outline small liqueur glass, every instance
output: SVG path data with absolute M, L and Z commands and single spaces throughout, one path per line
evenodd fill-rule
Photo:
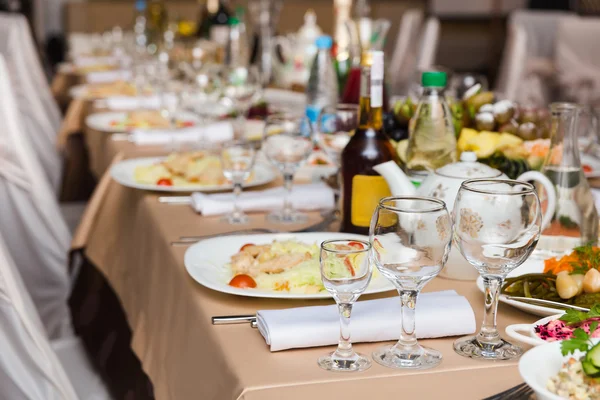
M 453 211 L 454 227 L 454 240 L 460 251 L 467 261 L 477 269 L 483 279 L 485 290 L 485 308 L 483 322 L 478 334 L 458 339 L 454 343 L 454 349 L 460 355 L 474 359 L 503 360 L 518 358 L 524 352 L 519 346 L 511 344 L 500 337 L 496 324 L 496 317 L 499 293 L 506 275 L 519 266 L 527 259 L 535 248 L 541 233 L 542 218 L 540 201 L 534 187 L 528 183 L 512 180 L 474 179 L 463 182 L 456 198 Z
M 256 156 L 256 152 L 254 144 L 243 140 L 238 140 L 224 143 L 221 148 L 220 156 L 223 173 L 225 177 L 233 183 L 234 200 L 233 203 L 233 211 L 222 219 L 231 224 L 246 224 L 248 221 L 248 217 L 239 206 L 239 198 L 242 192 L 243 184 L 251 175 Z
M 394 284 L 400 296 L 402 312 L 401 316 L 402 328 L 399 341 L 393 345 L 383 347 L 373 352 L 372 357 L 378 363 L 389 368 L 425 369 L 437 366 L 442 361 L 442 355 L 439 351 L 421 346 L 417 341 L 415 329 L 415 318 L 417 298 L 423 287 L 440 273 L 446 263 L 450 249 L 452 236 L 452 223 L 444 202 L 435 198 L 401 196 L 383 198 L 377 207 L 371 220 L 370 233 L 370 241 L 373 247 L 373 256 L 376 268 Z
M 333 352 L 318 359 L 318 365 L 325 370 L 344 372 L 361 371 L 370 368 L 371 362 L 368 358 L 355 352 L 352 347 L 350 331 L 350 318 L 353 305 L 368 286 L 372 275 L 371 244 L 366 241 L 350 239 L 334 239 L 325 241 L 321 244 L 320 259 L 321 276 L 325 288 L 334 298 L 338 306 L 340 317 L 340 337 L 337 349 Z

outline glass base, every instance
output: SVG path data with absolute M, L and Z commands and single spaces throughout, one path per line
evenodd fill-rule
M 222 220 L 220 221 L 225 222 L 234 225 L 240 225 L 247 224 L 249 220 L 247 215 L 243 213 L 237 213 L 235 214 L 229 214 L 220 219 Z
M 459 355 L 475 359 L 498 360 L 509 360 L 519 358 L 523 353 L 523 349 L 500 338 L 497 344 L 485 344 L 479 341 L 478 336 L 468 336 L 456 340 L 454 343 L 454 349 Z
M 276 211 L 267 215 L 266 219 L 270 222 L 277 223 L 289 224 L 296 223 L 303 223 L 308 221 L 308 217 L 306 214 L 294 211 L 290 213 L 285 213 L 282 211 Z
M 318 359 L 318 364 L 321 368 L 329 371 L 348 372 L 354 372 L 368 370 L 371 366 L 371 361 L 366 357 L 358 353 L 354 353 L 352 357 L 345 359 L 333 359 L 332 357 L 335 352 L 329 354 Z
M 432 368 L 440 364 L 442 360 L 442 353 L 436 350 L 418 345 L 417 346 L 416 350 L 406 351 L 401 351 L 396 344 L 392 346 L 385 346 L 380 348 L 372 353 L 373 360 L 386 367 L 401 369 L 425 369 Z

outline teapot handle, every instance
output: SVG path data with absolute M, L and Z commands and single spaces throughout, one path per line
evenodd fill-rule
M 543 174 L 539 172 L 535 171 L 528 171 L 519 176 L 516 180 L 525 181 L 533 181 L 537 182 L 543 186 L 546 191 L 548 199 L 548 205 L 545 213 L 542 219 L 542 231 L 548 227 L 552 220 L 556 207 L 556 190 L 554 184 Z

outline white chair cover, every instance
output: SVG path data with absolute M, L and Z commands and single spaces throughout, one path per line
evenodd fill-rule
M 497 85 L 495 90 L 500 93 L 506 98 L 522 102 L 522 100 L 517 98 L 517 95 L 524 73 L 527 54 L 527 39 L 525 30 L 520 25 L 509 25 L 506 44 Z
M 70 287 L 70 281 L 67 270 L 67 255 L 71 237 L 65 222 L 62 218 L 58 204 L 27 138 L 23 135 L 12 87 L 4 58 L 0 55 L 0 120 L 3 124 L 0 134 L 0 213 L 0 231 L 3 235 L 19 268 L 19 271 L 39 313 L 50 339 L 71 335 L 72 331 L 67 303 Z
M 423 18 L 423 11 L 419 9 L 408 9 L 402 16 L 394 50 L 392 56 L 388 69 L 392 92 L 392 94 L 406 94 L 416 71 L 417 63 L 417 54 L 418 38 Z
M 0 13 L 0 54 L 5 58 L 20 114 L 25 128 L 23 132 L 27 137 L 43 167 L 43 174 L 50 183 L 55 193 L 59 191 L 62 175 L 62 161 L 56 145 L 58 129 L 51 112 L 47 112 L 43 98 L 51 95 L 47 83 L 44 83 L 44 79 L 39 62 L 35 55 L 30 34 L 24 35 L 23 31 L 28 28 L 22 25 L 28 23 L 21 17 Z M 44 86 L 48 90 L 48 94 L 44 97 Z M 37 69 L 39 73 L 31 73 Z M 27 36 L 27 41 L 22 37 Z
M 419 47 L 419 52 L 417 60 L 417 71 L 424 71 L 430 69 L 435 63 L 435 58 L 437 53 L 440 31 L 440 23 L 438 18 L 429 17 L 426 22 L 421 35 Z
M 587 18 L 573 17 L 560 20 L 557 35 L 556 51 L 555 58 L 562 100 L 568 100 L 583 104 L 600 105 L 600 18 Z
M 4 240 L 0 237 L 0 398 L 4 400 L 74 400 L 78 398 L 59 360 L 47 339 L 37 313 L 9 254 Z

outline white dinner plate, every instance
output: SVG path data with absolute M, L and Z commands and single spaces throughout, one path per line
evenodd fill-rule
M 580 153 L 581 162 L 582 166 L 588 165 L 592 170 L 589 172 L 585 172 L 585 176 L 588 178 L 600 177 L 600 159 L 597 158 L 591 155 Z
M 507 299 L 505 295 L 501 294 L 499 297 L 499 301 L 521 310 L 535 315 L 544 317 L 563 313 L 564 310 L 549 307 L 534 305 Z M 536 258 L 530 258 L 517 268 L 506 276 L 510 278 L 531 273 L 543 273 L 544 267 L 544 260 Z M 484 293 L 483 279 L 479 276 L 476 283 L 479 290 Z
M 315 244 L 320 245 L 324 240 L 333 239 L 357 239 L 368 240 L 368 237 L 354 234 L 343 234 L 331 232 L 268 234 L 251 235 L 225 236 L 203 240 L 188 248 L 185 254 L 184 261 L 186 270 L 195 281 L 208 288 L 225 293 L 242 296 L 268 298 L 291 299 L 324 299 L 333 297 L 326 291 L 315 294 L 300 294 L 252 289 L 244 289 L 233 287 L 227 284 L 233 276 L 228 266 L 232 255 L 236 254 L 242 246 L 249 243 L 258 244 L 270 244 L 275 240 L 280 241 L 294 239 L 307 244 Z M 376 274 L 364 294 L 371 294 L 394 290 L 394 286 L 380 274 Z
M 86 119 L 86 126 L 92 129 L 105 132 L 114 133 L 123 132 L 123 129 L 110 125 L 114 121 L 124 121 L 127 117 L 128 112 L 103 112 L 89 115 Z M 177 119 L 186 122 L 193 122 L 198 125 L 202 122 L 200 118 L 194 114 L 189 112 L 177 112 Z M 139 127 L 134 129 L 140 129 Z M 152 130 L 151 128 L 146 130 Z M 133 130 L 134 128 L 128 129 Z
M 134 179 L 134 172 L 137 166 L 145 166 L 157 163 L 163 160 L 166 157 L 150 157 L 146 158 L 135 158 L 122 161 L 112 166 L 110 170 L 111 176 L 114 180 L 124 186 L 137 189 L 154 191 L 187 193 L 192 192 L 212 192 L 232 190 L 234 186 L 230 183 L 210 186 L 202 185 L 178 186 L 163 186 L 139 183 Z M 254 187 L 266 184 L 271 182 L 277 177 L 275 172 L 270 166 L 259 163 L 255 165 L 253 179 L 243 185 L 246 188 Z

